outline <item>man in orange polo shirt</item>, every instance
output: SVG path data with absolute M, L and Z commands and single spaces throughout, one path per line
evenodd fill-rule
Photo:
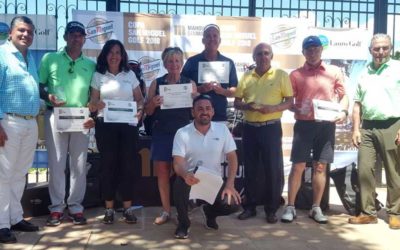
M 288 206 L 285 209 L 281 219 L 282 222 L 292 222 L 296 217 L 296 213 L 294 205 L 297 193 L 300 187 L 301 183 L 302 174 L 305 170 L 306 162 L 313 161 L 313 180 L 312 184 L 313 192 L 313 205 L 309 215 L 313 219 L 320 224 L 324 224 L 328 222 L 327 217 L 323 215 L 320 205 L 326 181 L 326 165 L 333 162 L 333 158 L 335 138 L 335 123 L 344 121 L 348 114 L 348 98 L 345 92 L 343 76 L 341 71 L 338 67 L 331 65 L 327 65 L 321 61 L 321 56 L 323 49 L 320 39 L 316 36 L 310 36 L 305 38 L 302 45 L 303 49 L 302 51 L 306 61 L 303 66 L 293 71 L 290 75 L 295 100 L 295 104 L 293 108 L 295 115 L 296 122 L 294 126 L 294 134 L 291 155 L 291 160 L 293 163 L 289 178 Z M 313 99 L 335 102 L 339 100 L 342 110 L 334 121 L 315 121 L 312 103 Z

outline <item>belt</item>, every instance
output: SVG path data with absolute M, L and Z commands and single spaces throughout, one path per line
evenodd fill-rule
M 244 120 L 243 122 L 248 125 L 255 127 L 260 127 L 268 125 L 276 124 L 276 123 L 280 122 L 280 119 L 272 119 L 274 120 L 270 120 L 262 122 L 251 122 Z
M 7 115 L 16 117 L 21 118 L 27 120 L 35 119 L 36 117 L 37 116 L 27 115 L 22 115 L 14 113 L 7 113 Z

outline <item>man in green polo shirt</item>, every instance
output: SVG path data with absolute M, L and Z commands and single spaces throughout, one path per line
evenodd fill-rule
M 55 128 L 53 109 L 55 107 L 86 107 L 89 100 L 89 88 L 92 76 L 95 70 L 95 63 L 82 54 L 82 48 L 85 42 L 86 33 L 85 28 L 80 22 L 72 21 L 67 24 L 64 36 L 66 43 L 66 47 L 61 51 L 46 54 L 43 58 L 40 66 L 39 73 L 41 92 L 41 98 L 45 100 L 47 105 L 47 111 L 45 115 L 46 146 L 48 153 L 48 160 L 50 172 L 49 181 L 49 191 L 51 200 L 51 204 L 49 207 L 50 215 L 47 221 L 47 226 L 56 226 L 60 224 L 63 218 L 64 209 L 68 206 L 69 216 L 76 225 L 86 224 L 86 220 L 83 214 L 83 207 L 81 203 L 84 197 L 86 186 L 86 162 L 88 145 L 89 139 L 88 135 L 81 132 L 57 132 Z M 69 157 L 70 181 L 69 196 L 65 205 L 65 170 L 67 157 Z M 91 118 L 83 124 L 85 128 L 90 128 L 94 126 L 94 122 Z
M 354 100 L 355 100 L 353 111 L 353 133 L 352 140 L 354 145 L 359 148 L 358 155 L 359 176 L 361 200 L 361 215 L 349 218 L 349 223 L 354 224 L 364 224 L 377 223 L 377 212 L 375 208 L 375 186 L 374 169 L 377 152 L 382 157 L 385 170 L 387 183 L 387 202 L 386 206 L 389 217 L 389 227 L 392 229 L 400 229 L 400 113 L 399 103 L 400 97 L 400 62 L 390 59 L 392 45 L 390 36 L 383 34 L 375 34 L 372 39 L 369 50 L 372 56 L 373 60 L 361 75 L 359 79 Z M 360 129 L 361 119 L 362 124 Z

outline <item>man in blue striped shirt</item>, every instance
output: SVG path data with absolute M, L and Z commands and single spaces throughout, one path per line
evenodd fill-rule
M 25 176 L 28 170 L 32 165 L 35 150 L 38 137 L 38 132 L 36 118 L 40 106 L 37 71 L 33 58 L 28 49 L 31 45 L 33 41 L 35 26 L 30 18 L 23 16 L 19 16 L 14 18 L 11 22 L 8 41 L 4 44 L 0 46 L 0 243 L 14 243 L 17 241 L 15 236 L 11 230 L 24 231 L 37 231 L 38 227 L 23 219 L 23 210 L 20 202 L 25 186 Z

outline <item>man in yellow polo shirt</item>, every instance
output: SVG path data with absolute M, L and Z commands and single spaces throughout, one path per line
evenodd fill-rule
M 288 74 L 285 71 L 271 67 L 271 63 L 273 56 L 272 47 L 265 43 L 260 43 L 253 49 L 253 59 L 256 63 L 256 68 L 244 74 L 235 93 L 235 99 L 234 104 L 236 108 L 244 111 L 244 124 L 242 140 L 242 146 L 244 158 L 245 176 L 244 185 L 245 189 L 246 201 L 244 204 L 244 211 L 237 217 L 241 220 L 247 219 L 256 215 L 256 196 L 259 191 L 258 181 L 257 183 L 258 176 L 261 172 L 265 177 L 265 195 L 263 198 L 264 209 L 268 223 L 277 223 L 277 218 L 275 214 L 280 205 L 282 178 L 281 179 L 282 167 L 282 131 L 280 119 L 283 111 L 290 108 L 293 103 L 293 94 L 291 85 Z

